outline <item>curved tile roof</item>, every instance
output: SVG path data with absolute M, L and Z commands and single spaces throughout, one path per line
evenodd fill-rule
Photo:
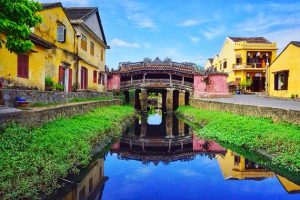
M 136 63 L 130 62 L 126 62 L 120 63 L 119 70 L 120 73 L 128 73 L 147 72 L 157 72 L 161 71 L 166 72 L 174 72 L 193 75 L 202 72 L 197 69 L 195 64 L 186 62 L 180 63 L 171 61 L 170 59 L 162 61 L 158 58 L 154 59 L 156 60 L 150 61 L 152 60 L 147 60 L 140 62 L 134 62 Z

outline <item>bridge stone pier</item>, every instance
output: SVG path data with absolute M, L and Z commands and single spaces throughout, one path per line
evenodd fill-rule
M 205 97 L 219 97 L 229 96 L 229 93 L 226 81 L 227 74 L 221 73 L 214 71 L 207 72 L 198 70 L 195 64 L 186 62 L 180 63 L 171 61 L 170 59 L 161 60 L 157 57 L 155 60 L 147 59 L 141 62 L 121 62 L 118 70 L 112 72 L 108 76 L 108 90 L 118 90 L 125 95 L 125 99 L 127 103 L 133 103 L 136 109 L 140 110 L 143 112 L 147 112 L 149 105 L 148 96 L 151 94 L 161 94 L 162 102 L 162 110 L 170 114 L 180 106 L 189 105 L 190 98 Z

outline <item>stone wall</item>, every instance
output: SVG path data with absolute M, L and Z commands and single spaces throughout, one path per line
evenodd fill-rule
M 229 89 L 227 83 L 227 75 L 225 74 L 210 74 L 206 76 L 208 84 L 204 81 L 205 76 L 203 75 L 198 75 L 194 76 L 194 97 L 197 98 L 203 98 L 224 97 L 228 97 L 230 96 Z
M 69 93 L 61 92 L 50 91 L 28 90 L 6 89 L 1 89 L 0 91 L 3 95 L 3 99 L 8 99 L 6 104 L 10 107 L 13 107 L 15 102 L 15 98 L 17 97 L 21 97 L 33 103 L 39 102 L 46 103 L 66 103 L 75 98 L 83 98 L 104 97 L 111 97 L 113 96 L 111 92 L 99 92 L 93 91 L 71 92 L 67 92 Z
M 0 127 L 10 122 L 14 122 L 31 127 L 36 127 L 61 117 L 69 117 L 80 114 L 83 114 L 92 110 L 99 107 L 104 107 L 112 105 L 120 105 L 120 100 L 103 100 L 101 101 L 85 102 L 62 105 L 53 107 L 45 108 L 36 108 L 33 110 L 28 110 L 16 113 L 12 113 L 0 115 Z
M 230 112 L 235 114 L 251 116 L 262 117 L 270 118 L 274 121 L 283 121 L 291 123 L 300 125 L 300 111 L 294 110 L 289 110 L 277 108 L 268 107 L 264 107 L 249 105 L 236 104 L 211 101 L 204 100 L 198 99 L 191 99 L 189 104 L 193 107 L 201 109 L 211 110 L 224 111 Z

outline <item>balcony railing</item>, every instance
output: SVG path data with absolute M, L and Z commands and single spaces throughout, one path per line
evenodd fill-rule
M 264 69 L 268 66 L 266 64 L 262 63 L 245 63 L 241 64 L 233 64 L 233 69 L 246 69 L 244 68 L 249 69 Z
M 141 80 L 126 81 L 122 81 L 121 84 L 121 88 L 136 87 L 143 86 L 141 85 L 147 86 L 147 85 L 151 87 L 151 86 L 156 87 L 182 87 L 193 88 L 193 83 L 188 82 L 179 80 L 171 80 L 171 82 L 170 83 L 170 79 L 145 79 L 145 81 Z

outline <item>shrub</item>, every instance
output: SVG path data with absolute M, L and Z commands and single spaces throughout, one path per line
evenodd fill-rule
M 54 89 L 59 91 L 63 91 L 64 90 L 64 86 L 58 83 L 55 83 L 54 85 Z
M 51 77 L 47 76 L 45 78 L 45 86 L 52 87 L 54 86 L 54 82 Z

